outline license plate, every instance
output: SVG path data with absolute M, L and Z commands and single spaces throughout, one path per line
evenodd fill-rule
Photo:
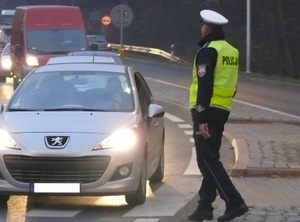
M 30 183 L 30 191 L 34 193 L 80 193 L 80 183 Z

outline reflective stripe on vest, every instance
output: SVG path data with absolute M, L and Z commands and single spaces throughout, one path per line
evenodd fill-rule
M 237 49 L 236 49 L 224 40 L 219 40 L 210 42 L 207 47 L 215 48 L 218 54 L 217 59 L 216 66 L 214 72 L 214 79 L 213 94 L 210 103 L 210 107 L 216 107 L 224 109 L 230 111 L 232 106 L 232 98 L 235 92 L 237 83 L 239 66 L 238 62 L 238 58 L 239 54 Z M 197 99 L 198 83 L 196 57 L 194 60 L 192 75 L 192 83 L 190 87 L 189 98 L 189 103 L 190 109 L 196 105 Z

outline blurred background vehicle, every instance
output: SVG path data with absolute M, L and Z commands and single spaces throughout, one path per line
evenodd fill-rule
M 11 35 L 11 48 L 12 70 L 15 77 L 13 83 L 15 90 L 20 82 L 30 71 L 39 66 L 46 64 L 49 58 L 61 55 L 65 55 L 70 52 L 74 51 L 87 50 L 88 46 L 86 35 L 85 23 L 79 7 L 62 5 L 35 5 L 31 6 L 21 6 L 17 7 L 13 19 Z
M 111 45 L 108 41 L 104 35 L 87 35 L 87 38 L 89 46 L 90 49 L 93 50 L 98 51 L 96 50 L 103 51 L 110 51 L 112 50 L 112 46 Z
M 2 11 L 1 9 L 0 20 L 0 28 L 4 33 L 6 37 L 9 37 L 11 34 L 12 23 L 14 14 L 15 14 L 15 10 L 13 9 L 3 9 Z
M 6 78 L 7 77 L 11 77 L 10 72 L 11 74 L 11 67 L 12 61 L 11 63 L 10 47 L 10 43 L 7 43 L 4 48 L 1 54 L 0 61 L 0 82 L 5 82 Z

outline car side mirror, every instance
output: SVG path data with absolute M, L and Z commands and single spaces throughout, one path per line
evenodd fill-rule
M 163 117 L 165 113 L 164 109 L 160 106 L 156 104 L 150 104 L 148 108 L 148 116 L 152 118 L 155 117 Z

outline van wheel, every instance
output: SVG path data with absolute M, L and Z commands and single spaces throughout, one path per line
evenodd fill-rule
M 143 204 L 145 202 L 146 198 L 146 189 L 147 175 L 146 162 L 144 158 L 142 165 L 140 175 L 139 184 L 137 189 L 135 193 L 127 195 L 125 195 L 125 199 L 128 205 L 132 206 L 137 205 Z

